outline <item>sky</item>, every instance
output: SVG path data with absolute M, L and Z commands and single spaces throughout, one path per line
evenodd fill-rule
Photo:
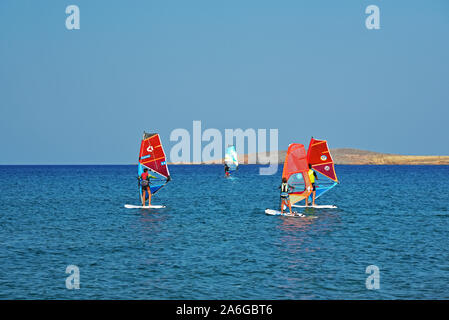
M 449 36 L 449 2 L 445 0 L 419 1 L 290 0 L 272 1 L 260 0 L 122 1 L 78 0 L 62 1 L 0 0 L 0 164 L 123 164 L 136 162 L 143 130 L 160 133 L 167 153 L 174 144 L 168 139 L 173 129 L 182 128 L 192 131 L 192 121 L 200 119 L 203 128 L 279 129 L 279 149 L 285 149 L 292 142 L 307 144 L 311 137 L 327 139 L 331 148 L 355 148 L 387 153 L 449 155 Z M 365 26 L 365 7 L 376 4 L 380 9 L 380 30 L 368 30 Z M 65 9 L 68 5 L 77 5 L 80 10 L 80 30 L 67 30 Z

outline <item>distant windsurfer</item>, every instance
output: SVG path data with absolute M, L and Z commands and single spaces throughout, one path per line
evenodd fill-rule
M 148 193 L 148 206 L 151 206 L 151 197 L 150 182 L 150 178 L 155 178 L 155 177 L 149 174 L 147 168 L 144 168 L 143 172 L 139 178 L 140 180 L 140 184 L 142 189 L 141 192 L 142 206 L 145 206 L 146 198 L 146 193 Z
M 224 168 L 225 172 L 225 176 L 228 177 L 230 176 L 229 170 L 230 170 L 229 166 L 225 163 L 225 167 Z
M 316 172 L 312 169 L 312 165 L 310 163 L 308 173 L 309 178 L 312 185 L 312 206 L 315 206 L 316 191 L 315 180 L 318 179 Z M 309 201 L 307 196 L 305 200 L 306 202 L 306 206 L 309 206 Z
M 279 187 L 281 190 L 280 199 L 281 197 L 281 212 L 283 215 L 284 211 L 284 205 L 285 205 L 289 208 L 290 214 L 294 214 L 292 212 L 290 199 L 289 197 L 289 193 L 292 188 L 293 190 L 293 187 L 290 187 L 287 182 L 287 178 L 283 177 L 281 186 Z

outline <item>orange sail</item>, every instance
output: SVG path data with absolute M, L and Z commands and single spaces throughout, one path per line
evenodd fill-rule
M 335 170 L 334 163 L 329 150 L 326 140 L 318 140 L 311 138 L 307 154 L 307 162 L 312 165 L 312 168 L 330 179 L 338 183 L 338 179 Z
M 292 205 L 297 202 L 302 200 L 309 196 L 311 192 L 311 185 L 308 174 L 308 165 L 306 152 L 304 146 L 301 144 L 290 144 L 288 148 L 284 164 L 283 170 L 282 177 L 287 179 L 287 183 L 294 189 L 289 193 L 290 197 L 290 201 Z

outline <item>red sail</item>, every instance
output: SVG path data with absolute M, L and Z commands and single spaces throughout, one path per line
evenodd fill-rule
M 318 140 L 311 138 L 307 154 L 307 160 L 309 164 L 311 164 L 313 169 L 327 177 L 332 180 L 338 182 L 335 170 L 334 163 L 327 144 L 327 140 Z
M 307 175 L 309 169 L 308 167 L 306 151 L 302 144 L 291 144 L 288 148 L 284 165 L 282 177 L 287 179 L 289 185 L 294 187 L 293 192 L 290 193 L 290 198 L 291 204 L 293 204 L 304 199 L 310 195 L 311 191 L 311 185 L 308 174 Z
M 282 176 L 288 179 L 291 175 L 296 173 L 303 172 L 307 172 L 308 168 L 306 152 L 304 146 L 301 144 L 291 144 L 287 151 L 286 158 L 284 164 L 283 172 Z
M 167 178 L 169 177 L 169 173 L 166 162 L 166 156 L 161 143 L 160 138 L 158 133 L 151 134 L 145 133 L 144 138 L 141 143 L 140 151 L 139 156 L 139 161 L 142 165 Z

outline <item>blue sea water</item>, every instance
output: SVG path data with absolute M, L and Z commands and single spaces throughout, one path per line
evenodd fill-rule
M 264 215 L 265 208 L 278 208 L 281 170 L 274 176 L 258 175 L 259 165 L 243 165 L 231 179 L 224 179 L 222 166 L 171 166 L 172 181 L 153 197 L 153 204 L 165 204 L 166 208 L 157 210 L 125 209 L 123 204 L 138 204 L 136 166 L 0 166 L 0 299 L 449 299 L 449 166 L 336 166 L 341 184 L 316 201 L 322 204 L 337 204 L 339 209 L 306 209 L 307 218 L 289 218 Z M 374 264 L 380 269 L 380 288 L 375 291 L 366 289 L 366 267 Z M 80 271 L 80 290 L 66 289 L 67 265 L 77 265 Z

